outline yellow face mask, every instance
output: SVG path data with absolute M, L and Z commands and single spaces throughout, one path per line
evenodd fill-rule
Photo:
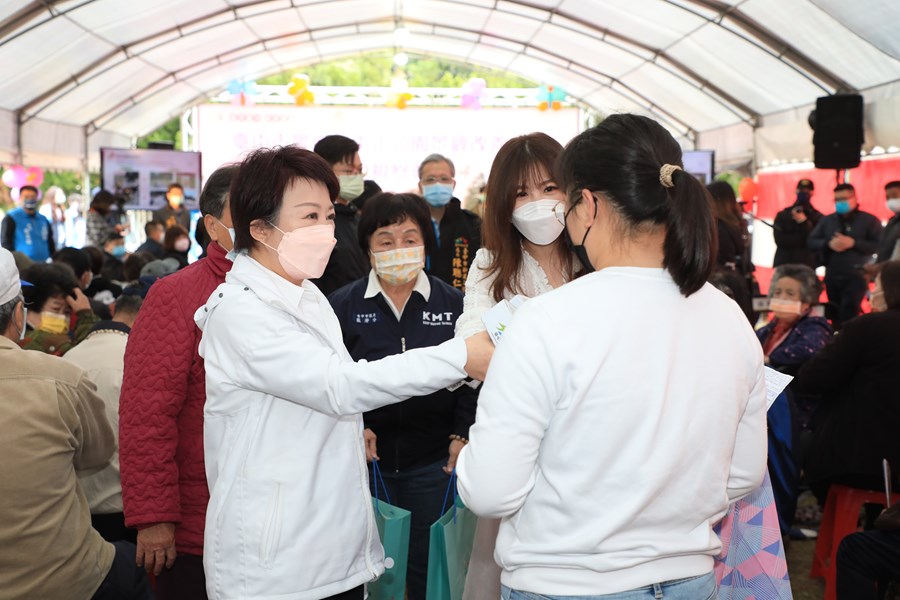
M 39 328 L 41 330 L 53 334 L 66 334 L 69 330 L 69 320 L 68 315 L 50 312 L 41 312 L 41 324 Z

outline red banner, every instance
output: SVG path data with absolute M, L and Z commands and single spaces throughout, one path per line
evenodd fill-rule
M 813 180 L 814 188 L 813 205 L 824 214 L 834 213 L 833 190 L 836 184 L 835 172 L 830 170 L 810 169 L 799 168 L 795 170 L 759 171 L 757 176 L 758 190 L 756 213 L 761 218 L 772 219 L 778 211 L 792 204 L 795 200 L 796 183 L 803 178 Z M 892 215 L 885 205 L 884 187 L 886 183 L 900 179 L 900 157 L 865 159 L 858 168 L 849 171 L 849 181 L 854 185 L 861 209 L 875 215 L 883 221 L 889 219 Z

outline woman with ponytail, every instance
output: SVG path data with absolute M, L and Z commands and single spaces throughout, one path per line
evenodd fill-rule
M 501 518 L 495 556 L 502 569 L 502 599 L 541 597 L 626 598 L 708 599 L 716 596 L 714 561 L 722 546 L 711 527 L 725 515 L 729 504 L 758 487 L 766 468 L 766 402 L 762 353 L 756 337 L 735 303 L 705 282 L 714 267 L 715 225 L 703 185 L 683 170 L 680 146 L 661 125 L 643 116 L 614 115 L 572 140 L 561 155 L 555 177 L 567 196 L 564 224 L 575 254 L 588 274 L 522 305 L 500 341 L 479 400 L 476 423 L 458 461 L 460 493 L 467 506 L 479 516 Z

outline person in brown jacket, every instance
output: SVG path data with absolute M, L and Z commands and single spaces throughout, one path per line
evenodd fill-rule
M 135 566 L 135 546 L 124 542 L 113 544 L 104 541 L 91 526 L 88 502 L 76 479 L 76 471 L 98 470 L 106 466 L 115 448 L 115 439 L 101 399 L 84 371 L 58 357 L 21 349 L 17 343 L 25 329 L 26 311 L 14 259 L 8 251 L 0 249 L 0 457 L 0 596 L 0 600 L 30 598 L 46 600 L 150 598 L 149 585 L 143 571 Z

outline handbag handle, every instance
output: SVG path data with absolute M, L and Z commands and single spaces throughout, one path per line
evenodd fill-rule
M 375 493 L 376 508 L 377 508 L 379 500 L 378 484 L 380 483 L 384 494 L 385 501 L 389 504 L 391 503 L 388 491 L 385 483 L 377 460 L 372 460 L 373 482 L 373 486 Z
M 441 511 L 441 515 L 445 514 L 447 503 L 451 488 L 453 491 L 453 522 L 456 523 L 456 510 L 457 502 L 456 504 L 457 493 L 456 480 L 457 476 L 454 468 L 450 476 L 447 489 L 446 489 Z

